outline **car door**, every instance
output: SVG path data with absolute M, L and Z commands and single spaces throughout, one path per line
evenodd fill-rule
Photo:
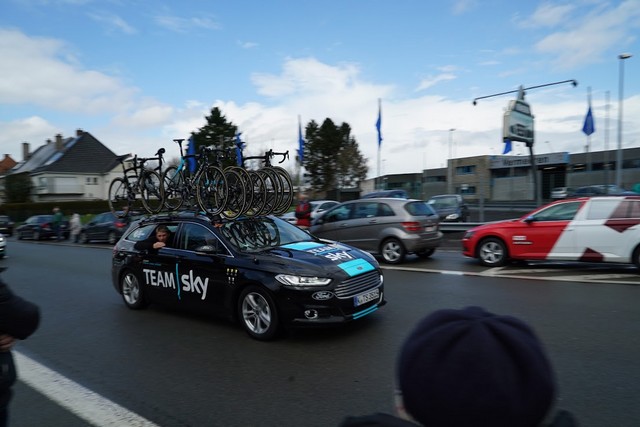
M 104 226 L 104 222 L 106 217 L 105 213 L 101 214 L 97 214 L 87 225 L 85 232 L 86 236 L 87 236 L 88 240 L 100 240 L 105 239 L 103 235 L 102 230 Z
M 563 203 L 552 205 L 536 213 L 522 222 L 520 227 L 511 230 L 510 250 L 513 255 L 528 259 L 547 259 L 570 260 L 576 259 L 575 249 L 576 241 L 575 228 L 570 225 L 584 201 L 570 201 Z
M 351 218 L 352 203 L 344 203 L 346 204 L 338 205 L 327 212 L 318 220 L 321 221 L 312 227 L 311 232 L 316 236 L 327 239 L 341 241 L 340 238 L 349 238 L 350 216 Z
M 228 275 L 226 269 L 230 253 L 210 229 L 202 223 L 182 223 L 175 247 L 159 251 L 165 252 L 167 256 L 173 256 L 175 260 L 175 271 L 180 287 L 180 304 L 192 310 L 200 312 L 221 312 L 224 306 Z
M 361 200 L 353 204 L 352 213 L 352 218 L 349 222 L 349 227 L 345 229 L 344 236 L 340 241 L 354 246 L 363 250 L 376 252 L 378 249 L 381 235 L 385 227 L 394 222 L 393 211 L 389 208 L 387 204 L 374 201 Z

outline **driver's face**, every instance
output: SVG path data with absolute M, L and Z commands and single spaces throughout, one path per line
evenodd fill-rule
M 156 237 L 158 241 L 162 242 L 166 242 L 166 241 L 168 237 L 168 233 L 167 233 L 163 231 L 160 231 L 156 233 Z

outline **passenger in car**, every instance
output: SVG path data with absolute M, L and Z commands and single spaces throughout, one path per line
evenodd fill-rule
M 164 247 L 171 247 L 173 238 L 172 234 L 166 225 L 159 225 L 156 229 L 154 234 L 151 235 L 146 239 L 135 243 L 134 248 L 138 250 L 152 250 L 156 251 Z
M 516 317 L 493 314 L 479 307 L 469 307 L 460 310 L 452 309 L 439 310 L 421 320 L 403 344 L 397 360 L 397 372 L 398 389 L 395 393 L 397 417 L 381 413 L 358 417 L 347 417 L 340 427 L 409 426 L 449 427 L 478 426 L 533 427 L 542 425 L 553 405 L 556 392 L 555 375 L 542 345 L 529 325 Z M 574 427 L 579 425 L 571 413 L 560 410 L 548 426 L 557 427 Z

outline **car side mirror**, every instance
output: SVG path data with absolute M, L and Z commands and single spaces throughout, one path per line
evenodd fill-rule
M 527 216 L 524 220 L 524 222 L 529 223 L 537 221 L 537 220 L 534 216 L 530 215 L 532 216 Z
M 213 245 L 203 245 L 196 248 L 195 247 L 195 252 L 201 254 L 211 255 L 219 253 L 218 252 L 217 247 Z

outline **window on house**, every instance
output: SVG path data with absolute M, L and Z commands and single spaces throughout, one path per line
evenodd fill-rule
M 460 166 L 456 167 L 456 174 L 458 175 L 462 175 L 475 174 L 476 169 L 476 165 L 468 165 L 466 166 Z

